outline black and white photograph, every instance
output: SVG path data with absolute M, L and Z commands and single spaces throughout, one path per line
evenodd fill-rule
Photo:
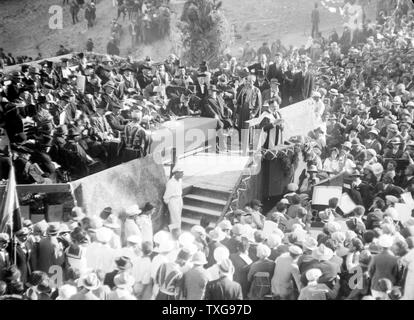
M 283 300 L 414 300 L 414 2 L 410 0 L 0 0 L 0 309 L 11 300 L 111 300 L 158 301 L 148 312 L 155 319 L 186 319 L 214 315 L 259 318 L 257 303 L 275 311 Z

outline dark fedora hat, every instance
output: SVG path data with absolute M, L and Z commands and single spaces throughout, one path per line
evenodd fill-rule
M 132 263 L 130 258 L 126 256 L 121 256 L 123 257 L 118 258 L 115 262 L 119 270 L 123 270 L 121 271 L 127 270 L 132 268 Z
M 155 207 L 152 203 L 148 202 L 147 202 L 142 209 L 142 213 L 141 211 L 140 215 L 143 214 L 148 214 L 152 211 L 151 210 L 155 208 Z

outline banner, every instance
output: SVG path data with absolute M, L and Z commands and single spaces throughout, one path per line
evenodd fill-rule
M 280 111 L 284 124 L 283 139 L 286 140 L 294 136 L 307 136 L 309 132 L 315 129 L 323 123 L 318 119 L 314 111 L 314 105 L 312 99 L 308 99 L 292 105 L 291 105 L 281 109 Z
M 3 196 L 0 212 L 1 216 L 0 223 L 0 232 L 7 232 L 8 226 L 11 227 L 13 232 L 19 231 L 22 227 L 22 223 L 21 218 L 19 202 L 16 187 L 16 182 L 14 168 L 12 165 L 10 169 L 9 178 L 7 184 L 6 191 Z

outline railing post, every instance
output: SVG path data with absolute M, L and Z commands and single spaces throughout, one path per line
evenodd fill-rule
M 172 176 L 172 172 L 174 167 L 175 167 L 177 160 L 176 148 L 174 146 L 172 149 L 172 159 L 170 171 L 170 179 Z

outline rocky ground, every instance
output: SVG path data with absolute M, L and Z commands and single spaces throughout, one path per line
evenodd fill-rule
M 63 9 L 63 30 L 51 30 L 48 25 L 50 16 L 48 10 L 53 5 L 61 5 L 63 0 L 0 0 L 0 47 L 4 48 L 6 52 L 11 52 L 15 55 L 26 55 L 35 57 L 40 51 L 44 57 L 54 56 L 60 44 L 75 50 L 84 50 L 87 38 L 92 38 L 97 52 L 105 52 L 106 44 L 109 37 L 109 26 L 111 21 L 116 15 L 116 9 L 112 5 L 112 0 L 98 0 L 97 9 L 97 24 L 88 31 L 82 9 L 79 15 L 81 22 L 75 25 L 72 24 L 68 4 Z M 310 34 L 310 15 L 314 2 L 306 0 L 223 0 L 223 9 L 229 22 L 234 25 L 240 37 L 231 45 L 232 53 L 237 54 L 247 39 L 256 46 L 260 46 L 263 41 L 271 42 L 280 38 L 284 44 L 298 46 L 305 43 Z M 121 55 L 132 55 L 136 57 L 142 57 L 149 55 L 155 60 L 165 58 L 168 52 L 173 52 L 177 42 L 173 31 L 171 37 L 154 43 L 150 46 L 142 46 L 132 49 L 130 46 L 126 22 L 121 20 L 125 30 L 125 35 L 121 42 Z M 334 28 L 340 30 L 343 23 L 342 17 L 336 13 L 332 13 L 321 7 L 321 31 L 326 33 Z M 173 11 L 173 21 L 180 17 L 183 1 L 177 0 L 171 0 Z M 373 15 L 375 1 L 371 1 L 371 6 L 368 13 L 369 17 Z

